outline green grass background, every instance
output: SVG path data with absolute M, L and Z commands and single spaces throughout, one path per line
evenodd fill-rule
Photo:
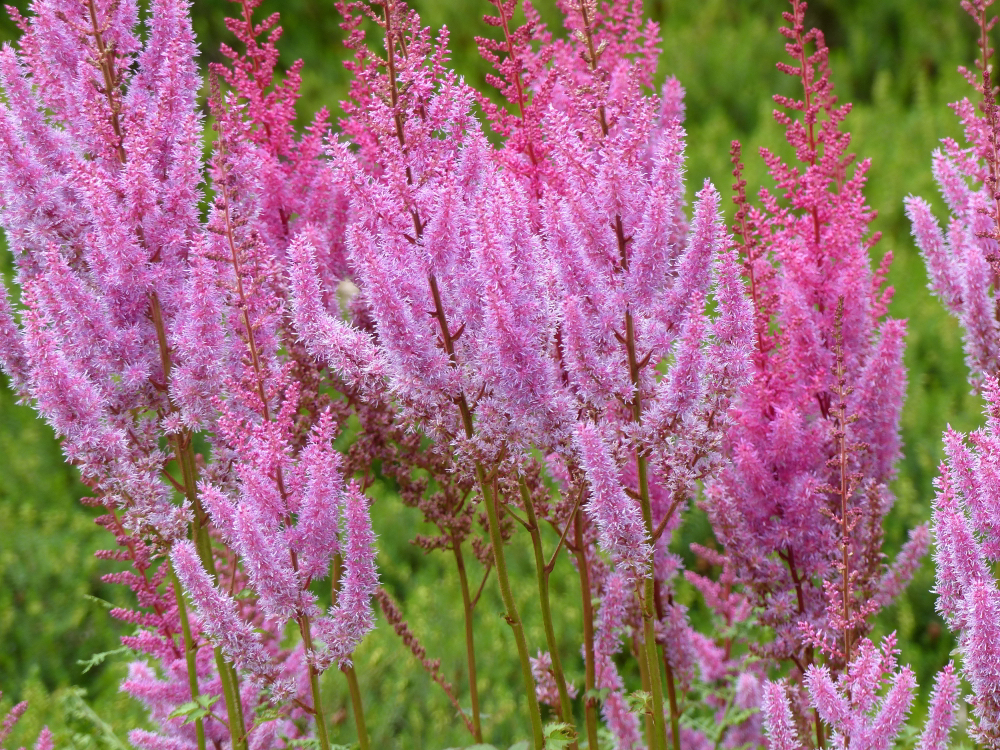
M 969 93 L 955 68 L 975 55 L 975 29 L 955 0 L 817 0 L 809 10 L 808 21 L 822 28 L 832 49 L 832 72 L 841 99 L 856 104 L 847 122 L 858 155 L 873 159 L 867 196 L 879 213 L 875 226 L 885 234 L 875 253 L 893 252 L 894 315 L 910 321 L 906 356 L 910 384 L 902 422 L 905 451 L 895 486 L 898 500 L 887 525 L 887 550 L 897 549 L 912 526 L 927 520 L 944 426 L 969 430 L 981 423 L 979 398 L 969 394 L 958 327 L 926 289 L 926 277 L 903 214 L 902 199 L 912 193 L 930 197 L 941 211 L 930 175 L 930 155 L 941 136 L 961 134 L 947 103 Z M 124 601 L 125 593 L 98 580 L 108 568 L 91 553 L 110 542 L 78 500 L 85 491 L 67 467 L 50 430 L 5 389 L 0 390 L 0 687 L 5 691 L 0 710 L 23 698 L 33 703 L 10 744 L 27 743 L 44 723 L 50 725 L 65 748 L 127 747 L 126 729 L 142 724 L 142 711 L 117 691 L 126 660 L 113 654 L 86 673 L 81 661 L 116 648 L 123 628 L 109 618 L 101 601 Z M 742 140 L 751 190 L 769 183 L 756 149 L 784 147 L 782 132 L 772 121 L 772 92 L 795 94 L 795 83 L 773 68 L 784 52 L 778 29 L 783 0 L 650 0 L 646 11 L 662 23 L 663 45 L 659 76 L 677 75 L 687 90 L 689 190 L 708 176 L 726 195 L 731 181 L 728 153 L 731 138 Z M 382 579 L 404 605 L 411 627 L 465 696 L 458 580 L 447 557 L 425 554 L 408 543 L 420 526 L 419 514 L 402 506 L 389 488 L 383 488 L 376 515 Z M 357 663 L 375 748 L 433 749 L 467 745 L 465 732 L 445 699 L 382 623 L 358 650 Z M 283 65 L 301 57 L 306 63 L 300 113 L 305 118 L 324 104 L 335 112 L 346 89 L 340 31 L 332 0 L 265 0 L 262 12 L 281 11 L 284 28 Z M 501 748 L 528 735 L 517 710 L 523 699 L 513 644 L 500 616 L 499 600 L 490 585 L 476 614 L 481 689 L 488 735 Z M 877 633 L 898 630 L 903 659 L 916 668 L 926 696 L 933 672 L 946 661 L 955 643 L 933 611 L 933 571 L 926 563 L 902 601 L 880 617 Z M 485 71 L 472 37 L 490 32 L 480 18 L 490 8 L 484 0 L 423 0 L 414 3 L 428 25 L 450 27 L 454 66 L 475 84 L 482 84 Z M 570 678 L 582 679 L 582 663 L 576 652 L 580 618 L 573 573 L 564 561 L 554 577 L 557 630 L 564 635 Z M 519 535 L 511 548 L 514 577 L 531 644 L 543 644 L 527 540 Z M 218 59 L 219 41 L 232 41 L 221 20 L 232 6 L 224 0 L 194 0 L 192 11 L 205 62 Z M 354 736 L 343 678 L 335 672 L 323 684 L 337 742 L 352 743 Z M 696 513 L 676 541 L 678 549 L 709 532 Z M 545 18 L 556 21 L 552 0 L 537 0 Z M 0 22 L 0 39 L 15 39 L 13 25 Z

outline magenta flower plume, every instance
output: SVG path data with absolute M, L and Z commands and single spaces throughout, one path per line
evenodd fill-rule
M 0 722 L 0 748 L 9 737 L 18 721 L 21 719 L 28 708 L 28 702 L 22 701 L 13 706 L 7 713 Z M 53 736 L 48 727 L 43 727 L 38 736 L 33 750 L 53 750 Z M 0 697 L 2 697 L 2 692 L 0 692 Z
M 181 541 L 174 545 L 170 557 L 178 578 L 199 613 L 203 629 L 208 638 L 220 646 L 234 663 L 257 679 L 268 680 L 274 676 L 275 668 L 255 629 L 240 617 L 236 601 L 217 587 L 203 567 L 193 542 Z
M 637 716 L 629 710 L 624 691 L 624 683 L 612 658 L 619 651 L 619 633 L 627 621 L 627 603 L 629 596 L 630 583 L 627 577 L 619 573 L 613 573 L 605 583 L 605 589 L 597 621 L 597 630 L 595 641 L 596 685 L 600 689 L 609 691 L 602 705 L 602 713 L 609 729 L 615 739 L 616 750 L 634 750 L 642 745 Z
M 371 526 L 367 502 L 356 483 L 351 483 L 345 492 L 342 513 L 344 535 L 342 555 L 344 570 L 337 601 L 326 617 L 316 621 L 316 636 L 326 645 L 326 651 L 320 653 L 320 659 L 333 661 L 342 666 L 350 663 L 350 657 L 357 645 L 375 625 L 372 601 L 378 586 L 378 578 L 375 565 L 375 536 Z
M 786 687 L 782 682 L 769 682 L 764 685 L 762 709 L 769 750 L 801 750 L 802 746 L 799 739 L 786 692 Z
M 958 716 L 957 710 L 961 696 L 959 680 L 955 673 L 953 664 L 949 663 L 937 674 L 931 695 L 927 719 L 917 746 L 919 750 L 946 750 L 949 745 L 949 737 Z
M 927 532 L 916 530 L 899 559 L 887 564 L 881 553 L 881 524 L 894 499 L 889 489 L 900 454 L 899 428 L 906 378 L 902 362 L 905 324 L 885 316 L 893 290 L 884 286 L 890 255 L 874 270 L 869 251 L 879 236 L 869 233 L 874 214 L 862 195 L 869 164 L 848 154 L 850 136 L 842 126 L 851 108 L 836 104 L 823 34 L 804 29 L 805 3 L 794 0 L 782 31 L 791 60 L 778 68 L 801 80 L 803 99 L 774 98 L 783 109 L 774 114 L 795 153 L 795 165 L 764 149 L 761 154 L 781 194 L 761 190 L 759 208 L 748 205 L 738 143 L 734 145 L 738 245 L 753 300 L 753 360 L 726 430 L 724 449 L 732 461 L 707 483 L 705 506 L 737 581 L 748 594 L 762 623 L 774 629 L 775 639 L 761 647 L 767 656 L 808 666 L 813 650 L 803 637 L 808 632 L 827 642 L 846 639 L 842 652 L 868 630 L 867 619 L 903 591 L 926 548 Z
M 380 354 L 368 334 L 339 319 L 338 312 L 329 310 L 324 300 L 321 287 L 315 282 L 319 275 L 316 257 L 318 240 L 315 234 L 307 228 L 299 233 L 288 249 L 289 270 L 295 328 L 314 356 L 324 362 L 351 387 L 380 390 L 383 385 Z
M 858 645 L 856 657 L 838 679 L 834 680 L 826 666 L 811 666 L 806 675 L 806 685 L 811 703 L 821 718 L 833 728 L 831 741 L 835 747 L 880 750 L 887 750 L 892 747 L 908 713 L 916 685 L 914 674 L 908 667 L 897 668 L 894 636 L 888 636 L 879 650 L 867 639 L 862 639 Z M 883 680 L 888 675 L 888 690 L 883 689 Z
M 961 671 L 973 689 L 971 698 L 976 724 L 971 733 L 978 741 L 993 746 L 1000 735 L 1000 673 L 997 669 L 1000 607 L 1000 591 L 992 571 L 1000 555 L 1000 545 L 997 541 L 998 476 L 996 468 L 1000 450 L 997 429 L 1000 424 L 1000 390 L 992 377 L 986 377 L 982 383 L 987 399 L 987 425 L 967 438 L 950 430 L 945 436 L 946 459 L 941 467 L 933 513 L 933 528 L 936 544 L 935 550 L 937 607 L 950 626 L 958 632 L 961 655 Z
M 973 386 L 980 389 L 985 375 L 995 373 L 1000 359 L 1000 328 L 994 314 L 997 293 L 993 284 L 995 251 L 998 234 L 996 191 L 996 157 L 991 144 L 997 128 L 994 96 L 991 92 L 979 108 L 966 98 L 951 105 L 964 129 L 967 146 L 963 148 L 953 139 L 944 139 L 932 158 L 932 171 L 950 215 L 945 232 L 924 199 L 910 196 L 905 201 L 907 215 L 911 222 L 914 239 L 924 259 L 931 289 L 962 325 L 965 352 Z M 987 17 L 987 5 L 968 3 L 962 5 L 982 28 L 993 22 Z M 980 94 L 991 86 L 963 68 L 963 73 Z M 992 49 L 983 49 L 980 65 L 992 55 Z
M 627 496 L 605 443 L 598 428 L 591 424 L 579 424 L 576 430 L 575 440 L 590 487 L 590 496 L 586 508 L 588 513 L 597 525 L 601 547 L 611 555 L 616 564 L 638 577 L 644 576 L 650 567 L 651 550 L 640 510 L 636 502 Z

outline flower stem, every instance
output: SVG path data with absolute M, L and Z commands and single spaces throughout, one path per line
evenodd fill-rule
M 181 470 L 184 493 L 193 513 L 191 534 L 202 564 L 214 580 L 217 574 L 210 539 L 205 521 L 206 515 L 197 493 L 197 473 L 190 433 L 186 430 L 169 438 L 175 458 Z M 245 726 L 238 684 L 238 677 L 234 667 L 226 661 L 221 648 L 215 647 L 213 652 L 226 704 L 232 747 L 236 750 L 247 750 L 248 746 L 245 734 Z M 150 296 L 150 313 L 156 332 L 165 382 L 170 380 L 172 365 L 164 320 L 158 294 L 154 291 Z
M 666 750 L 666 732 L 663 718 L 664 714 L 662 688 L 654 626 L 655 610 L 654 606 L 655 592 L 655 582 L 653 572 L 651 568 L 643 583 L 643 590 L 640 602 L 643 625 L 643 641 L 642 646 L 648 672 L 652 705 L 650 710 L 653 730 L 650 745 L 653 750 Z M 640 503 L 648 535 L 652 533 L 651 511 L 646 460 L 640 453 L 637 457 Z
M 172 566 L 170 570 L 171 585 L 174 591 L 182 629 L 188 678 L 192 702 L 196 701 L 199 696 L 199 690 L 197 672 L 197 649 L 192 636 L 190 623 L 181 587 Z M 206 743 L 203 718 L 196 718 L 195 723 L 196 738 L 198 750 L 206 750 Z
M 561 720 L 575 728 L 572 704 L 568 692 L 559 654 L 552 618 L 549 591 L 549 578 L 551 572 L 545 560 L 542 545 L 540 530 L 529 488 L 522 477 L 519 482 L 521 496 L 527 517 L 529 531 L 533 546 L 540 605 L 547 644 L 551 659 L 552 669 L 559 695 Z M 577 743 L 573 742 L 570 748 L 575 748 Z
M 469 686 L 474 733 L 474 737 L 477 743 L 483 742 L 477 681 L 477 674 L 474 639 L 473 612 L 474 606 L 470 592 L 467 573 L 461 548 L 461 543 L 456 534 L 452 531 L 452 548 L 455 558 L 460 580 L 463 603 Z
M 665 672 L 670 713 L 671 735 L 673 750 L 680 750 L 680 738 L 679 719 L 680 713 L 677 700 L 675 679 L 667 651 L 664 645 L 662 654 Z M 660 588 L 656 587 L 654 600 L 657 618 L 662 621 L 665 613 Z
M 501 534 L 499 517 L 493 488 L 481 463 L 477 461 L 475 467 L 477 480 L 487 509 L 489 530 L 498 580 L 505 609 L 505 617 L 513 632 L 521 665 L 522 675 L 524 681 L 535 750 L 543 750 L 544 738 L 540 711 L 535 690 L 534 680 L 531 671 L 529 654 L 521 620 L 511 591 L 504 552 L 504 542 Z M 471 428 L 471 414 L 469 426 Z
M 680 750 L 680 740 L 679 713 L 674 675 L 665 651 L 664 652 L 664 664 L 666 676 L 668 699 L 670 711 L 670 719 L 671 735 L 673 750 Z
M 588 562 L 583 537 L 583 515 L 578 512 L 574 519 L 574 548 L 581 588 L 583 619 L 585 667 L 585 693 L 584 708 L 589 750 L 599 750 L 597 730 L 597 716 L 596 699 L 594 695 L 596 679 L 594 639 L 594 615 Z
M 318 738 L 321 750 L 330 750 L 330 744 L 322 702 L 319 674 L 312 660 L 310 658 L 308 667 L 313 704 L 313 710 L 315 718 Z M 303 640 L 303 644 L 307 654 L 312 655 L 313 649 L 309 617 L 303 616 L 298 619 Z
M 513 630 L 524 680 L 534 743 L 536 750 L 543 750 L 544 742 L 540 709 L 538 705 L 534 681 L 531 671 L 529 654 L 523 628 L 511 590 L 505 561 L 504 542 L 501 532 L 496 499 L 492 484 L 482 463 L 476 459 L 475 464 L 476 479 L 487 510 L 489 531 L 501 594 L 505 609 L 505 618 Z M 452 366 L 457 366 L 454 344 L 455 339 L 451 333 L 435 275 L 429 274 L 428 281 L 435 307 L 433 314 L 439 322 L 441 339 Z M 472 440 L 476 434 L 472 410 L 463 392 L 454 401 L 459 410 L 466 438 Z
M 345 665 L 340 668 L 347 680 L 355 721 L 360 750 L 370 750 L 370 742 L 367 731 L 364 715 L 362 699 L 356 674 L 352 665 Z

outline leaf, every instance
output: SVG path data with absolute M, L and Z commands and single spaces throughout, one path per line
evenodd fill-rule
M 530 742 L 527 740 L 522 740 L 510 746 L 509 750 L 530 750 Z
M 562 750 L 571 744 L 576 738 L 575 732 L 569 724 L 561 722 L 553 722 L 545 725 L 543 732 L 545 740 L 545 746 L 546 750 Z
M 583 697 L 585 701 L 588 700 L 593 699 L 602 704 L 606 699 L 610 692 L 609 688 L 593 688 L 586 691 Z
M 220 696 L 216 695 L 206 695 L 202 694 L 197 696 L 194 700 L 183 704 L 173 711 L 167 718 L 184 718 L 184 724 L 192 723 L 199 719 L 203 719 L 210 715 L 212 705 L 219 700 Z
M 99 597 L 88 594 L 84 594 L 83 598 L 91 601 L 98 604 L 98 605 L 107 610 L 114 609 L 115 605 L 108 601 Z
M 257 724 L 261 724 L 270 721 L 276 720 L 282 718 L 284 715 L 282 711 L 277 707 L 265 704 L 257 707 L 255 720 Z
M 639 690 L 632 693 L 627 696 L 627 701 L 629 708 L 632 712 L 646 712 L 651 704 L 651 694 L 646 691 Z
M 89 659 L 83 660 L 77 660 L 77 664 L 84 667 L 82 671 L 85 674 L 95 667 L 103 663 L 109 656 L 113 656 L 121 654 L 128 654 L 132 652 L 130 648 L 123 646 L 119 648 L 109 651 L 93 654 Z

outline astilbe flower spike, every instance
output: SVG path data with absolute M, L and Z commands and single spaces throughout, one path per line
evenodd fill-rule
M 910 196 L 905 203 L 915 238 L 927 266 L 930 287 L 962 324 L 970 384 L 985 397 L 986 426 L 964 437 L 949 428 L 944 437 L 945 456 L 936 485 L 933 519 L 935 545 L 937 609 L 958 636 L 961 656 L 960 671 L 972 688 L 973 721 L 969 736 L 988 747 L 1000 747 L 1000 672 L 997 668 L 996 622 L 1000 611 L 1000 592 L 992 570 L 1000 552 L 997 497 L 1000 462 L 1000 391 L 996 378 L 998 344 L 995 290 L 999 225 L 997 139 L 1000 132 L 989 35 L 998 18 L 989 14 L 990 0 L 970 0 L 960 3 L 979 26 L 979 53 L 975 70 L 959 69 L 977 93 L 978 105 L 966 98 L 951 105 L 964 127 L 966 146 L 947 138 L 933 157 L 933 171 L 950 215 L 946 231 L 942 230 L 926 201 Z M 921 742 L 938 747 L 948 738 L 946 729 L 937 729 Z M 958 686 L 942 676 L 941 693 L 957 695 Z M 944 707 L 933 707 L 932 714 L 943 725 L 949 713 Z
M 996 619 L 1000 612 L 1000 591 L 991 569 L 1000 552 L 996 538 L 998 457 L 1000 453 L 997 431 L 1000 424 L 1000 393 L 995 379 L 987 377 L 983 383 L 987 399 L 987 426 L 966 438 L 950 431 L 946 436 L 946 460 L 942 463 L 933 513 L 934 530 L 937 548 L 935 552 L 937 607 L 949 625 L 959 633 L 962 672 L 972 688 L 972 703 L 976 723 L 970 734 L 980 742 L 996 748 L 1000 734 L 1000 673 L 997 669 Z
M 487 509 L 494 562 L 521 661 L 535 745 L 543 741 L 526 641 L 508 585 L 502 533 L 495 495 L 496 471 L 509 452 L 516 461 L 527 448 L 521 433 L 535 434 L 538 429 L 532 394 L 550 392 L 546 384 L 557 382 L 557 371 L 543 355 L 547 337 L 544 279 L 532 266 L 537 239 L 509 219 L 522 213 L 523 198 L 509 177 L 500 172 L 471 112 L 471 91 L 447 68 L 446 35 L 434 43 L 414 12 L 400 2 L 341 3 L 350 44 L 357 51 L 351 101 L 346 107 L 345 132 L 357 141 L 357 154 L 338 142 L 330 153 L 352 201 L 347 244 L 363 303 L 374 327 L 389 391 L 400 410 L 400 419 L 433 437 L 439 450 L 455 451 L 457 469 L 475 480 Z M 352 338 L 322 332 L 341 325 L 334 318 L 316 318 L 319 308 L 307 298 L 295 300 L 300 331 L 314 351 L 325 354 L 331 368 L 350 361 L 332 348 Z M 366 15 L 376 20 L 384 33 L 384 58 L 365 48 L 360 23 Z M 542 423 L 558 419 L 560 404 L 553 400 Z M 309 260 L 307 248 L 298 257 Z
M 321 746 L 328 747 L 322 711 L 300 706 L 320 707 L 318 673 L 333 660 L 346 664 L 355 645 L 373 625 L 370 602 L 375 585 L 373 538 L 366 503 L 356 489 L 344 490 L 339 456 L 331 446 L 337 426 L 318 393 L 316 370 L 285 326 L 284 248 L 289 239 L 273 228 L 288 205 L 337 234 L 335 193 L 313 181 L 308 205 L 286 196 L 282 208 L 263 200 L 276 159 L 299 158 L 299 174 L 329 181 L 316 158 L 317 145 L 255 139 L 251 119 L 235 115 L 249 91 L 246 78 L 226 78 L 239 92 L 227 99 L 216 89 L 211 100 L 220 134 L 210 172 L 216 196 L 206 222 L 199 217 L 203 172 L 195 44 L 184 0 L 153 1 L 144 42 L 140 40 L 134 3 L 38 0 L 29 19 L 15 16 L 23 32 L 19 51 L 0 51 L 0 80 L 6 95 L 0 111 L 0 194 L 2 219 L 16 262 L 21 308 L 15 315 L 3 295 L 1 359 L 23 394 L 55 428 L 66 452 L 107 512 L 97 520 L 115 536 L 120 548 L 100 555 L 133 566 L 105 577 L 136 592 L 139 609 L 111 611 L 138 629 L 123 640 L 162 668 L 136 661 L 122 687 L 148 706 L 158 731 L 131 734 L 137 747 L 206 747 L 206 742 L 247 749 L 317 733 Z M 322 617 L 307 586 L 324 575 L 343 541 L 346 570 L 343 605 Z M 202 697 L 224 697 L 225 719 L 212 711 L 187 723 L 175 710 Z M 284 624 L 298 623 L 303 643 L 283 648 Z M 290 105 L 267 124 L 291 133 Z M 210 459 L 194 455 L 194 433 L 203 431 Z M 278 717 L 253 722 L 254 711 L 268 703 Z M 252 45 L 252 27 L 245 39 L 251 57 L 270 54 Z M 339 514 L 344 520 L 343 540 L 336 534 Z M 195 606 L 189 613 L 181 583 Z M 298 227 L 279 221 L 286 234 Z
M 895 634 L 888 636 L 878 648 L 866 637 L 856 644 L 855 657 L 838 677 L 833 677 L 828 667 L 813 665 L 806 671 L 805 680 L 809 703 L 833 730 L 829 740 L 832 746 L 844 750 L 886 750 L 893 747 L 904 724 L 917 687 L 915 677 L 910 667 L 898 667 Z M 937 674 L 929 713 L 918 743 L 920 748 L 945 747 L 956 717 L 954 703 L 958 696 L 958 683 L 950 664 Z M 770 682 L 765 686 L 764 714 L 769 750 L 797 750 L 802 747 L 789 701 L 786 684 Z
M 989 44 L 989 34 L 998 21 L 987 13 L 992 2 L 975 1 L 961 3 L 979 27 L 979 56 L 974 63 L 979 72 L 960 68 L 961 72 L 978 93 L 979 105 L 965 98 L 951 105 L 963 127 L 967 144 L 964 148 L 952 138 L 942 139 L 942 147 L 933 153 L 932 171 L 949 214 L 946 230 L 942 230 L 927 201 L 911 195 L 905 200 L 906 212 L 911 222 L 914 239 L 926 263 L 930 288 L 961 324 L 970 379 L 974 388 L 981 389 L 984 376 L 995 373 L 1000 363 L 1000 329 L 994 313 L 997 306 L 995 280 L 998 257 L 998 169 L 996 138 L 1000 128 L 996 99 L 995 80 L 990 61 L 994 51 Z
M 658 542 L 699 479 L 712 471 L 730 394 L 743 384 L 750 343 L 750 313 L 718 214 L 718 195 L 708 186 L 700 194 L 690 238 L 682 215 L 682 132 L 674 114 L 660 119 L 659 101 L 639 91 L 648 78 L 629 52 L 615 46 L 616 83 L 611 86 L 593 55 L 583 70 L 566 53 L 551 73 L 573 100 L 538 120 L 538 138 L 561 146 L 549 156 L 556 180 L 523 182 L 509 172 L 510 162 L 490 149 L 469 112 L 472 95 L 444 70 L 443 56 L 402 3 L 381 3 L 369 11 L 385 32 L 384 57 L 361 47 L 360 21 L 368 6 L 344 5 L 358 60 L 345 130 L 357 141 L 357 154 L 336 143 L 331 156 L 352 187 L 348 246 L 391 395 L 411 422 L 474 466 L 482 495 L 493 494 L 492 470 L 520 475 L 531 444 L 558 453 L 578 471 L 603 476 L 609 491 L 594 503 L 611 519 L 614 501 L 636 522 L 649 499 L 649 472 L 663 474 L 664 500 L 628 538 L 640 547 L 627 553 L 638 568 L 646 537 Z M 294 269 L 297 325 L 308 345 L 347 377 L 359 377 L 345 343 L 357 338 L 308 296 L 310 248 L 294 251 L 307 270 Z M 599 471 L 579 460 L 571 437 L 597 428 L 573 426 L 581 417 L 613 437 L 608 460 Z M 627 47 L 639 15 L 615 3 L 600 34 L 619 34 Z M 596 29 L 567 5 L 568 22 L 584 37 Z M 645 641 L 654 652 L 652 589 L 647 594 Z M 643 501 L 631 499 L 621 485 L 630 461 L 637 461 L 633 490 Z M 580 77 L 603 81 L 599 98 L 583 94 Z M 718 318 L 705 314 L 714 275 Z M 580 142 L 566 134 L 585 121 L 590 137 Z M 677 360 L 662 381 L 655 374 L 658 364 Z M 651 673 L 660 674 L 659 657 L 644 655 Z M 500 537 L 492 536 L 494 556 L 502 553 Z M 558 523 L 568 530 L 573 513 Z M 597 113 L 604 126 L 592 129 Z
M 28 702 L 22 701 L 13 706 L 7 713 L 0 722 L 0 748 L 3 748 L 3 743 L 9 738 L 17 723 L 28 709 Z M 36 740 L 34 746 L 34 750 L 53 750 L 53 736 L 48 727 L 43 727 Z M 2 698 L 2 692 L 0 692 L 0 698 Z
M 885 317 L 892 290 L 883 286 L 891 254 L 873 272 L 869 252 L 879 235 L 868 234 L 873 215 L 862 194 L 869 162 L 855 163 L 843 123 L 851 107 L 836 104 L 822 33 L 804 28 L 805 3 L 794 0 L 782 31 L 791 60 L 778 68 L 802 81 L 803 99 L 774 98 L 784 110 L 774 112 L 796 154 L 794 166 L 763 148 L 761 152 L 781 196 L 762 188 L 759 208 L 747 202 L 738 143 L 733 151 L 737 211 L 735 228 L 754 307 L 754 350 L 751 380 L 742 392 L 726 435 L 726 450 L 733 460 L 706 488 L 705 505 L 735 580 L 750 598 L 760 623 L 774 629 L 773 641 L 752 646 L 762 656 L 792 662 L 800 680 L 816 657 L 816 647 L 826 649 L 835 673 L 853 659 L 853 645 L 867 632 L 869 618 L 901 592 L 927 547 L 927 530 L 918 527 L 893 566 L 886 565 L 881 549 L 882 522 L 893 501 L 888 486 L 900 453 L 899 422 L 904 391 L 903 322 Z M 780 728 L 786 723 L 778 710 L 773 728 L 780 746 L 802 742 Z M 775 689 L 768 689 L 768 704 L 775 706 Z M 823 743 L 817 718 L 817 742 Z

